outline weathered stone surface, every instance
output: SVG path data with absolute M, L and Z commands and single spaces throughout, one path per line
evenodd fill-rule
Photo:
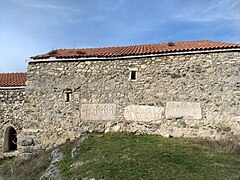
M 151 122 L 157 122 L 160 120 L 162 120 L 162 117 L 164 109 L 163 107 L 146 106 L 140 105 L 131 105 L 124 108 L 124 116 L 125 120 L 130 121 L 134 121 Z
M 200 103 L 192 102 L 167 102 L 166 105 L 165 115 L 166 119 L 174 119 L 178 118 L 189 119 L 202 119 L 202 112 L 201 105 Z
M 25 121 L 24 128 L 42 129 L 41 131 L 31 134 L 43 148 L 54 146 L 65 142 L 68 138 L 73 139 L 80 136 L 84 132 L 95 132 L 93 131 L 106 132 L 129 132 L 155 134 L 169 134 L 175 137 L 206 137 L 216 139 L 223 138 L 221 128 L 218 128 L 219 121 L 229 121 L 230 117 L 239 116 L 239 88 L 235 85 L 239 80 L 240 71 L 239 66 L 240 52 L 223 52 L 215 53 L 161 56 L 161 57 L 118 60 L 92 61 L 50 62 L 30 63 L 28 67 L 28 86 L 26 87 L 27 101 L 25 112 L 29 113 L 24 117 Z M 124 109 L 131 105 L 162 107 L 166 108 L 166 103 L 172 101 L 201 103 L 202 111 L 202 119 L 184 119 L 177 115 L 177 119 L 168 119 L 163 116 L 159 122 L 153 121 L 136 121 L 136 117 L 126 118 L 134 120 L 126 120 Z M 98 115 L 92 110 L 88 111 L 89 116 L 82 109 L 82 104 L 96 104 L 91 107 L 93 110 L 99 104 L 116 104 L 116 112 L 114 118 L 107 117 L 99 110 L 97 110 Z M 129 68 L 134 68 L 138 69 L 136 81 L 129 81 Z M 64 89 L 72 89 L 71 100 L 66 103 Z M 238 134 L 233 127 L 228 133 Z M 30 132 L 23 133 L 27 136 Z M 237 123 L 231 122 L 232 125 Z M 230 121 L 237 121 L 233 119 Z
M 54 147 L 63 143 L 68 139 L 73 140 L 85 132 L 130 132 L 139 134 L 143 133 L 177 137 L 200 137 L 216 139 L 226 138 L 228 133 L 236 137 L 239 133 L 240 125 L 239 96 L 240 52 L 222 52 L 216 53 L 211 52 L 203 54 L 193 54 L 161 56 L 152 58 L 122 59 L 98 61 L 93 60 L 60 62 L 37 62 L 28 64 L 28 79 L 26 89 L 10 90 L 0 90 L 0 145 L 3 146 L 4 131 L 8 125 L 12 125 L 16 128 L 18 135 L 18 152 L 28 151 L 35 152 L 39 147 L 44 148 Z M 201 116 L 198 110 L 196 114 L 191 112 L 194 107 L 180 108 L 180 114 L 178 108 L 169 112 L 167 102 L 187 102 L 200 103 L 202 108 Z M 156 107 L 164 107 L 167 113 L 160 117 L 152 115 L 156 113 L 147 112 L 145 106 Z M 31 148 L 21 148 L 21 141 L 28 137 L 33 138 L 35 145 Z M 129 81 L 129 71 L 132 68 L 138 69 L 136 81 Z M 131 114 L 126 112 L 130 105 L 135 105 L 143 109 L 144 114 L 134 107 Z M 70 90 L 70 100 L 66 103 L 66 89 Z M 197 104 L 195 110 L 200 108 Z M 110 110 L 105 110 L 110 106 Z M 169 114 L 171 119 L 167 119 Z
M 40 178 L 40 180 L 47 180 L 45 179 L 52 180 L 59 180 L 60 178 L 60 174 L 56 166 L 59 161 L 63 158 L 63 154 L 59 149 L 55 149 L 51 154 L 52 160 L 50 165 L 44 173 Z
M 22 142 L 22 146 L 29 146 L 34 145 L 34 140 L 31 138 L 26 138 L 28 139 L 23 139 Z
M 81 119 L 84 120 L 93 120 L 97 121 L 106 120 L 115 120 L 116 118 L 116 105 L 114 104 L 81 104 Z
M 11 126 L 12 127 L 16 130 L 18 139 L 21 138 L 21 130 L 23 126 L 23 120 L 26 115 L 24 110 L 25 98 L 25 90 L 24 88 L 14 89 L 1 89 L 0 87 L 0 149 L 2 149 L 3 150 L 5 134 L 4 133 L 6 129 L 7 128 Z M 17 141 L 17 146 L 21 151 L 21 141 Z M 0 157 L 4 154 L 0 153 Z M 18 154 L 18 151 L 14 152 Z
M 40 147 L 34 146 L 22 146 L 22 153 L 32 154 L 32 155 L 36 154 L 39 148 Z
M 55 164 L 59 162 L 62 158 L 63 157 L 63 153 L 58 149 L 56 149 L 52 151 L 51 155 L 52 159 L 51 164 Z

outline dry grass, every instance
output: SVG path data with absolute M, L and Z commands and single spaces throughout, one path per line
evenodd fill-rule
M 17 180 L 25 180 L 38 179 L 47 168 L 50 164 L 51 159 L 50 158 L 49 151 L 47 152 L 41 152 L 37 155 L 27 160 L 23 160 L 18 157 L 13 158 L 1 159 L 0 162 L 0 176 L 3 179 L 10 180 L 8 179 Z

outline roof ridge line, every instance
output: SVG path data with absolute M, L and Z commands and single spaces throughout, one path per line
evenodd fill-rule
M 154 44 L 144 44 L 124 46 L 99 47 L 89 48 L 74 48 L 66 49 L 68 48 L 54 50 L 55 52 L 50 51 L 50 52 L 44 54 L 40 54 L 35 56 L 29 57 L 32 59 L 46 59 L 51 57 L 60 58 L 67 58 L 72 57 L 70 58 L 85 57 L 108 57 L 112 56 L 113 57 L 117 56 L 130 55 L 142 55 L 152 53 L 156 53 L 178 51 L 178 52 L 183 51 L 189 50 L 190 51 L 200 50 L 215 49 L 236 48 L 240 48 L 240 44 L 234 43 L 221 42 L 209 40 L 190 40 L 192 41 L 173 42 Z M 79 53 L 82 51 L 84 53 Z
M 151 45 L 155 45 L 168 44 L 169 42 L 176 43 L 181 43 L 196 42 L 207 41 L 211 42 L 226 43 L 226 42 L 215 41 L 211 40 L 203 39 L 205 40 L 196 40 L 180 41 L 172 41 L 159 43 L 155 43 L 139 44 L 128 45 L 118 46 L 110 46 L 94 47 L 89 47 L 83 48 L 85 47 L 75 48 L 58 48 L 53 50 L 76 50 L 80 49 L 78 50 L 83 49 L 97 49 L 112 48 L 130 47 L 139 46 Z M 236 43 L 227 43 L 230 44 L 238 44 Z

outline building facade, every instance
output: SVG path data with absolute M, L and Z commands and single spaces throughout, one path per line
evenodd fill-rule
M 0 76 L 0 127 L 1 125 L 0 134 L 0 146 L 2 151 L 1 156 L 5 155 L 5 156 L 18 154 L 17 148 L 19 143 L 18 138 L 18 132 L 21 132 L 23 125 L 22 125 L 25 114 L 24 108 L 25 96 L 26 79 L 27 77 L 26 73 L 1 73 Z
M 123 132 L 157 134 L 169 137 L 195 137 L 215 139 L 224 139 L 239 138 L 240 132 L 240 45 L 236 44 L 207 41 L 191 41 L 187 42 L 148 45 L 117 47 L 78 49 L 59 49 L 45 54 L 32 57 L 28 63 L 27 80 L 25 88 L 21 91 L 24 95 L 19 107 L 14 109 L 11 117 L 5 109 L 12 109 L 6 103 L 8 96 L 3 100 L 7 107 L 1 109 L 5 115 L 0 117 L 4 125 L 2 129 L 2 146 L 6 149 L 4 142 L 10 142 L 6 137 L 7 128 L 12 127 L 16 130 L 18 153 L 27 155 L 35 152 L 39 149 L 53 147 L 63 143 L 68 139 L 75 139 L 85 132 Z M 6 89 L 1 91 L 6 94 Z

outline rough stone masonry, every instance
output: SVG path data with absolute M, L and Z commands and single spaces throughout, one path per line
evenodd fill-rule
M 130 56 L 126 58 L 87 58 L 83 59 L 77 58 L 52 58 L 57 52 L 52 53 L 51 58 L 33 59 L 28 63 L 27 84 L 25 88 L 24 103 L 19 110 L 17 126 L 21 126 L 18 130 L 18 150 L 20 154 L 34 153 L 39 149 L 53 147 L 63 143 L 68 139 L 75 139 L 85 132 L 125 132 L 155 134 L 177 137 L 197 137 L 215 139 L 240 138 L 240 47 L 236 50 L 227 50 L 221 47 L 219 51 L 188 51 L 188 53 L 178 53 L 160 54 L 148 56 Z M 13 123 L 8 116 L 9 111 L 4 111 L 5 115 L 0 118 L 7 126 Z M 2 144 L 5 136 L 1 131 L 2 137 Z M 12 109 L 6 105 L 6 109 Z

